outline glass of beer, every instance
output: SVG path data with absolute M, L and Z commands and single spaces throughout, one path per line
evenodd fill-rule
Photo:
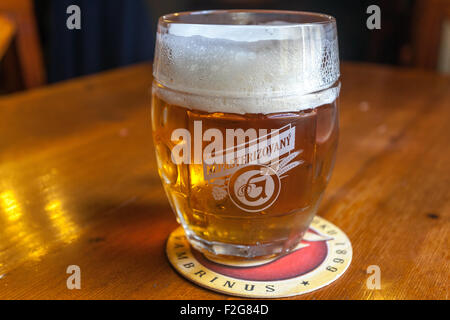
M 316 213 L 333 168 L 338 140 L 338 111 L 337 100 L 340 92 L 338 45 L 335 19 L 328 15 L 304 12 L 251 10 L 218 10 L 168 14 L 159 19 L 153 71 L 154 81 L 152 88 L 152 129 L 159 173 L 170 204 L 191 245 L 212 260 L 218 261 L 267 259 L 288 253 L 298 246 Z

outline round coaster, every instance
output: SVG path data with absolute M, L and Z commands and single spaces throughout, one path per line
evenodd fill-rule
M 343 231 L 323 218 L 316 216 L 307 231 L 302 242 L 289 254 L 265 261 L 251 262 L 241 262 L 213 261 L 206 259 L 204 255 L 191 247 L 181 226 L 171 233 L 167 242 L 166 250 L 169 261 L 180 274 L 191 281 L 205 288 L 222 293 L 237 296 L 251 298 L 278 298 L 304 294 L 318 289 L 330 284 L 338 279 L 349 267 L 352 257 L 352 247 L 350 241 Z

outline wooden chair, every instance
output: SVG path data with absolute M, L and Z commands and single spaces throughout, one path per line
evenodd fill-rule
M 17 76 L 14 72 L 19 73 L 23 87 L 27 89 L 39 86 L 45 84 L 45 72 L 35 16 L 34 15 L 33 1 L 29 0 L 0 0 L 0 14 L 2 26 L 0 28 L 0 60 L 4 65 L 4 71 L 6 74 L 6 82 L 11 81 Z M 14 62 L 18 65 L 16 69 L 13 65 Z M 4 30 L 3 26 L 7 27 Z
M 15 34 L 15 24 L 9 19 L 7 17 L 0 14 L 0 60 L 3 58 L 6 52 L 10 46 L 12 42 L 14 34 Z
M 444 48 L 445 42 L 449 46 L 450 31 L 445 31 L 450 28 L 450 0 L 417 0 L 415 11 L 415 16 L 413 22 L 413 64 L 418 67 L 437 70 L 440 65 L 443 69 L 445 62 L 441 60 L 446 59 L 445 55 L 450 56 L 450 52 Z M 450 72 L 450 70 L 439 70 L 445 72 Z

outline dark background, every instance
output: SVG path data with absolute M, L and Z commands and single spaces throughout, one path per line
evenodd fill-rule
M 194 10 L 242 8 L 315 11 L 332 15 L 337 18 L 340 47 L 340 56 L 342 60 L 362 61 L 400 65 L 408 63 L 408 57 L 402 56 L 402 52 L 407 50 L 410 39 L 410 29 L 414 0 L 361 1 L 357 0 L 291 0 L 277 1 L 186 0 L 182 1 L 164 0 L 158 1 L 136 0 L 36 0 L 35 5 L 47 72 L 48 82 L 54 82 L 129 64 L 152 59 L 154 46 L 157 18 L 165 13 Z M 380 5 L 382 12 L 382 30 L 370 30 L 366 29 L 367 7 L 372 4 Z M 81 7 L 82 30 L 68 30 L 65 26 L 68 15 L 65 11 L 70 4 L 77 4 Z

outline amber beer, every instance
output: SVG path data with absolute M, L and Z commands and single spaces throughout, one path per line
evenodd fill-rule
M 272 22 L 285 19 L 292 23 L 302 13 L 269 13 L 249 11 L 254 23 L 261 19 L 259 28 L 253 30 L 252 37 L 262 36 L 258 42 L 238 34 L 221 34 L 215 39 L 201 37 L 202 29 L 215 26 L 204 33 L 220 32 L 220 28 L 213 24 L 194 24 L 203 14 L 162 17 L 160 22 L 154 70 L 155 76 L 152 95 L 152 128 L 159 172 L 169 201 L 191 244 L 211 258 L 232 257 L 251 259 L 267 257 L 284 253 L 296 247 L 301 240 L 316 212 L 333 168 L 338 138 L 338 118 L 337 99 L 339 91 L 338 74 L 334 61 L 330 60 L 327 71 L 332 73 L 328 84 L 309 89 L 301 75 L 305 72 L 324 78 L 323 61 L 330 58 L 336 47 L 326 47 L 327 51 L 316 51 L 318 57 L 297 57 L 294 62 L 310 59 L 310 64 L 304 64 L 297 70 L 283 61 L 278 64 L 272 60 L 273 67 L 266 67 L 268 57 L 280 53 L 279 45 L 296 43 L 298 34 L 293 31 L 279 36 L 276 29 L 272 30 L 278 38 L 268 40 L 263 25 L 270 29 L 286 25 Z M 240 12 L 231 11 L 213 11 L 202 18 L 208 23 L 216 18 L 234 25 Z M 329 37 L 335 21 L 326 16 L 305 14 L 311 23 L 329 19 L 332 27 L 323 36 Z M 287 56 L 304 55 L 304 49 L 288 49 Z M 315 45 L 323 43 L 323 39 L 307 38 Z M 316 67 L 310 65 L 314 61 L 322 63 Z M 300 29 L 303 24 L 293 24 Z M 265 55 L 258 59 L 263 50 Z

